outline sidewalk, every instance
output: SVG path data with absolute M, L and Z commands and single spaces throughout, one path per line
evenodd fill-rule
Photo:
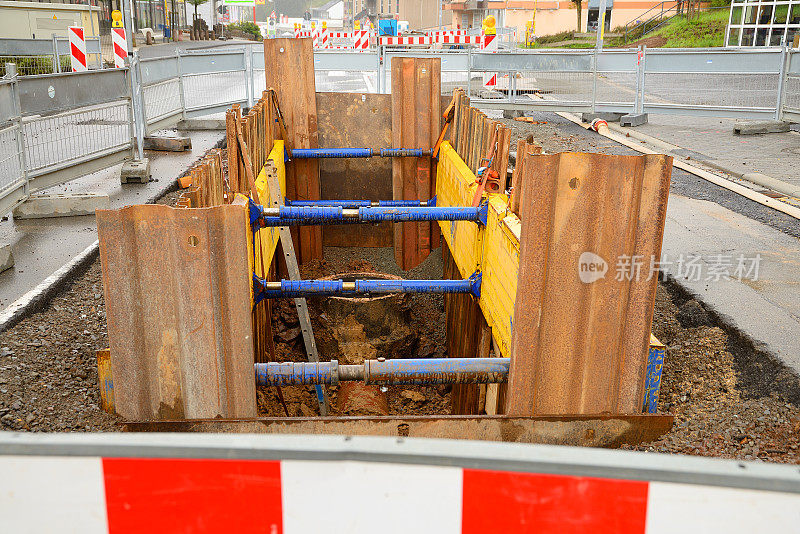
M 0 312 L 60 269 L 97 240 L 96 224 L 94 215 L 23 220 L 15 221 L 10 219 L 0 222 L 0 242 L 11 244 L 15 260 L 15 267 L 0 273 Z M 146 151 L 146 156 L 150 158 L 152 181 L 147 184 L 131 184 L 121 185 L 119 180 L 120 164 L 49 189 L 44 193 L 64 193 L 105 192 L 109 194 L 112 208 L 145 203 L 167 189 L 178 176 L 224 136 L 224 132 L 206 131 L 202 132 L 181 132 L 192 139 L 192 150 L 181 153 L 157 152 Z
M 800 133 L 794 131 L 759 135 L 734 135 L 732 130 L 736 120 L 705 117 L 695 117 L 660 115 L 650 114 L 649 123 L 629 130 L 643 133 L 674 145 L 682 147 L 685 151 L 683 155 L 727 169 L 739 176 L 748 173 L 761 173 L 800 187 L 800 174 L 797 167 L 800 160 Z

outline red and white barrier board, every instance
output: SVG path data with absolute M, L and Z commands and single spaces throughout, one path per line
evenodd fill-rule
M 429 36 L 419 36 L 413 35 L 411 36 L 400 36 L 396 37 L 390 36 L 383 36 L 379 37 L 379 44 L 383 46 L 392 46 L 415 45 L 429 45 L 433 44 L 433 39 Z
M 88 71 L 86 46 L 83 27 L 68 27 L 68 35 L 70 47 L 71 63 L 73 72 Z
M 124 28 L 112 28 L 111 33 L 114 52 L 114 56 L 115 68 L 125 68 L 125 61 L 128 57 L 125 30 Z
M 370 30 L 354 30 L 353 34 L 354 36 L 354 48 L 357 50 L 365 50 L 369 49 L 370 41 L 370 37 L 371 33 Z
M 800 521 L 800 494 L 687 484 L 470 469 L 442 466 L 349 461 L 108 458 L 93 457 L 1 456 L 0 465 L 0 532 L 160 533 L 253 532 L 281 533 L 338 532 L 391 533 L 552 533 L 635 534 L 797 532 Z
M 495 34 L 491 34 L 487 35 L 483 35 L 483 40 L 480 46 L 481 50 L 489 52 L 498 50 L 498 45 L 499 43 Z M 485 72 L 483 75 L 483 85 L 488 88 L 493 88 L 497 86 L 497 78 L 498 74 L 495 72 Z

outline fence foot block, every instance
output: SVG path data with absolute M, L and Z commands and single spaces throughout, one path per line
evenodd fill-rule
M 522 117 L 524 116 L 524 110 L 518 109 L 503 109 L 503 118 L 508 119 L 512 119 Z
M 93 215 L 97 209 L 108 209 L 110 205 L 110 200 L 107 193 L 73 193 L 71 194 L 53 194 L 33 195 L 21 205 L 14 209 L 13 213 L 14 219 L 27 219 L 86 215 Z
M 591 123 L 593 120 L 598 119 L 604 120 L 607 122 L 620 122 L 621 118 L 627 114 L 615 112 L 599 112 L 591 113 L 587 112 L 581 114 L 581 120 L 586 123 Z
M 11 268 L 14 266 L 14 259 L 12 249 L 10 244 L 0 244 L 0 273 Z
M 152 137 L 148 136 L 144 138 L 144 149 L 147 150 L 181 152 L 186 150 L 190 150 L 192 145 L 190 137 Z
M 736 135 L 750 135 L 772 133 L 788 132 L 790 129 L 790 123 L 785 121 L 769 120 L 763 120 L 759 121 L 736 121 L 732 132 Z
M 131 183 L 148 183 L 151 177 L 149 158 L 144 158 L 141 160 L 134 160 L 126 161 L 123 165 L 120 174 L 120 181 L 122 184 Z
M 648 122 L 648 113 L 642 113 L 640 114 L 627 114 L 620 117 L 619 121 L 621 126 L 625 126 L 634 127 L 649 123 Z

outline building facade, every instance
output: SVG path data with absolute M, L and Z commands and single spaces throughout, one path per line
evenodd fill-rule
M 744 47 L 759 46 L 792 46 L 795 40 L 800 34 L 800 0 L 794 1 L 782 1 L 734 0 L 731 6 L 729 22 L 726 34 L 725 46 L 740 46 Z
M 518 36 L 524 35 L 527 23 L 535 20 L 535 32 L 537 36 L 550 35 L 570 31 L 587 31 L 587 27 L 593 31 L 596 27 L 599 14 L 599 0 L 583 0 L 579 16 L 574 2 L 570 0 L 515 0 L 499 1 L 453 0 L 444 4 L 444 8 L 447 13 L 447 26 L 457 28 L 480 28 L 483 19 L 490 14 L 496 17 L 498 27 L 506 27 L 515 29 Z M 647 11 L 659 5 L 661 1 L 651 0 L 607 0 L 606 30 L 609 30 L 646 16 Z

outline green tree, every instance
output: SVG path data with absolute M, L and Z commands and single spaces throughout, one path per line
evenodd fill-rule
M 188 2 L 194 6 L 194 13 L 196 19 L 197 17 L 197 12 L 198 6 L 207 2 L 209 0 L 187 0 Z
M 571 0 L 575 5 L 576 6 L 577 16 L 577 32 L 581 34 L 581 24 L 582 4 L 582 0 Z M 189 0 L 190 2 L 193 0 Z

